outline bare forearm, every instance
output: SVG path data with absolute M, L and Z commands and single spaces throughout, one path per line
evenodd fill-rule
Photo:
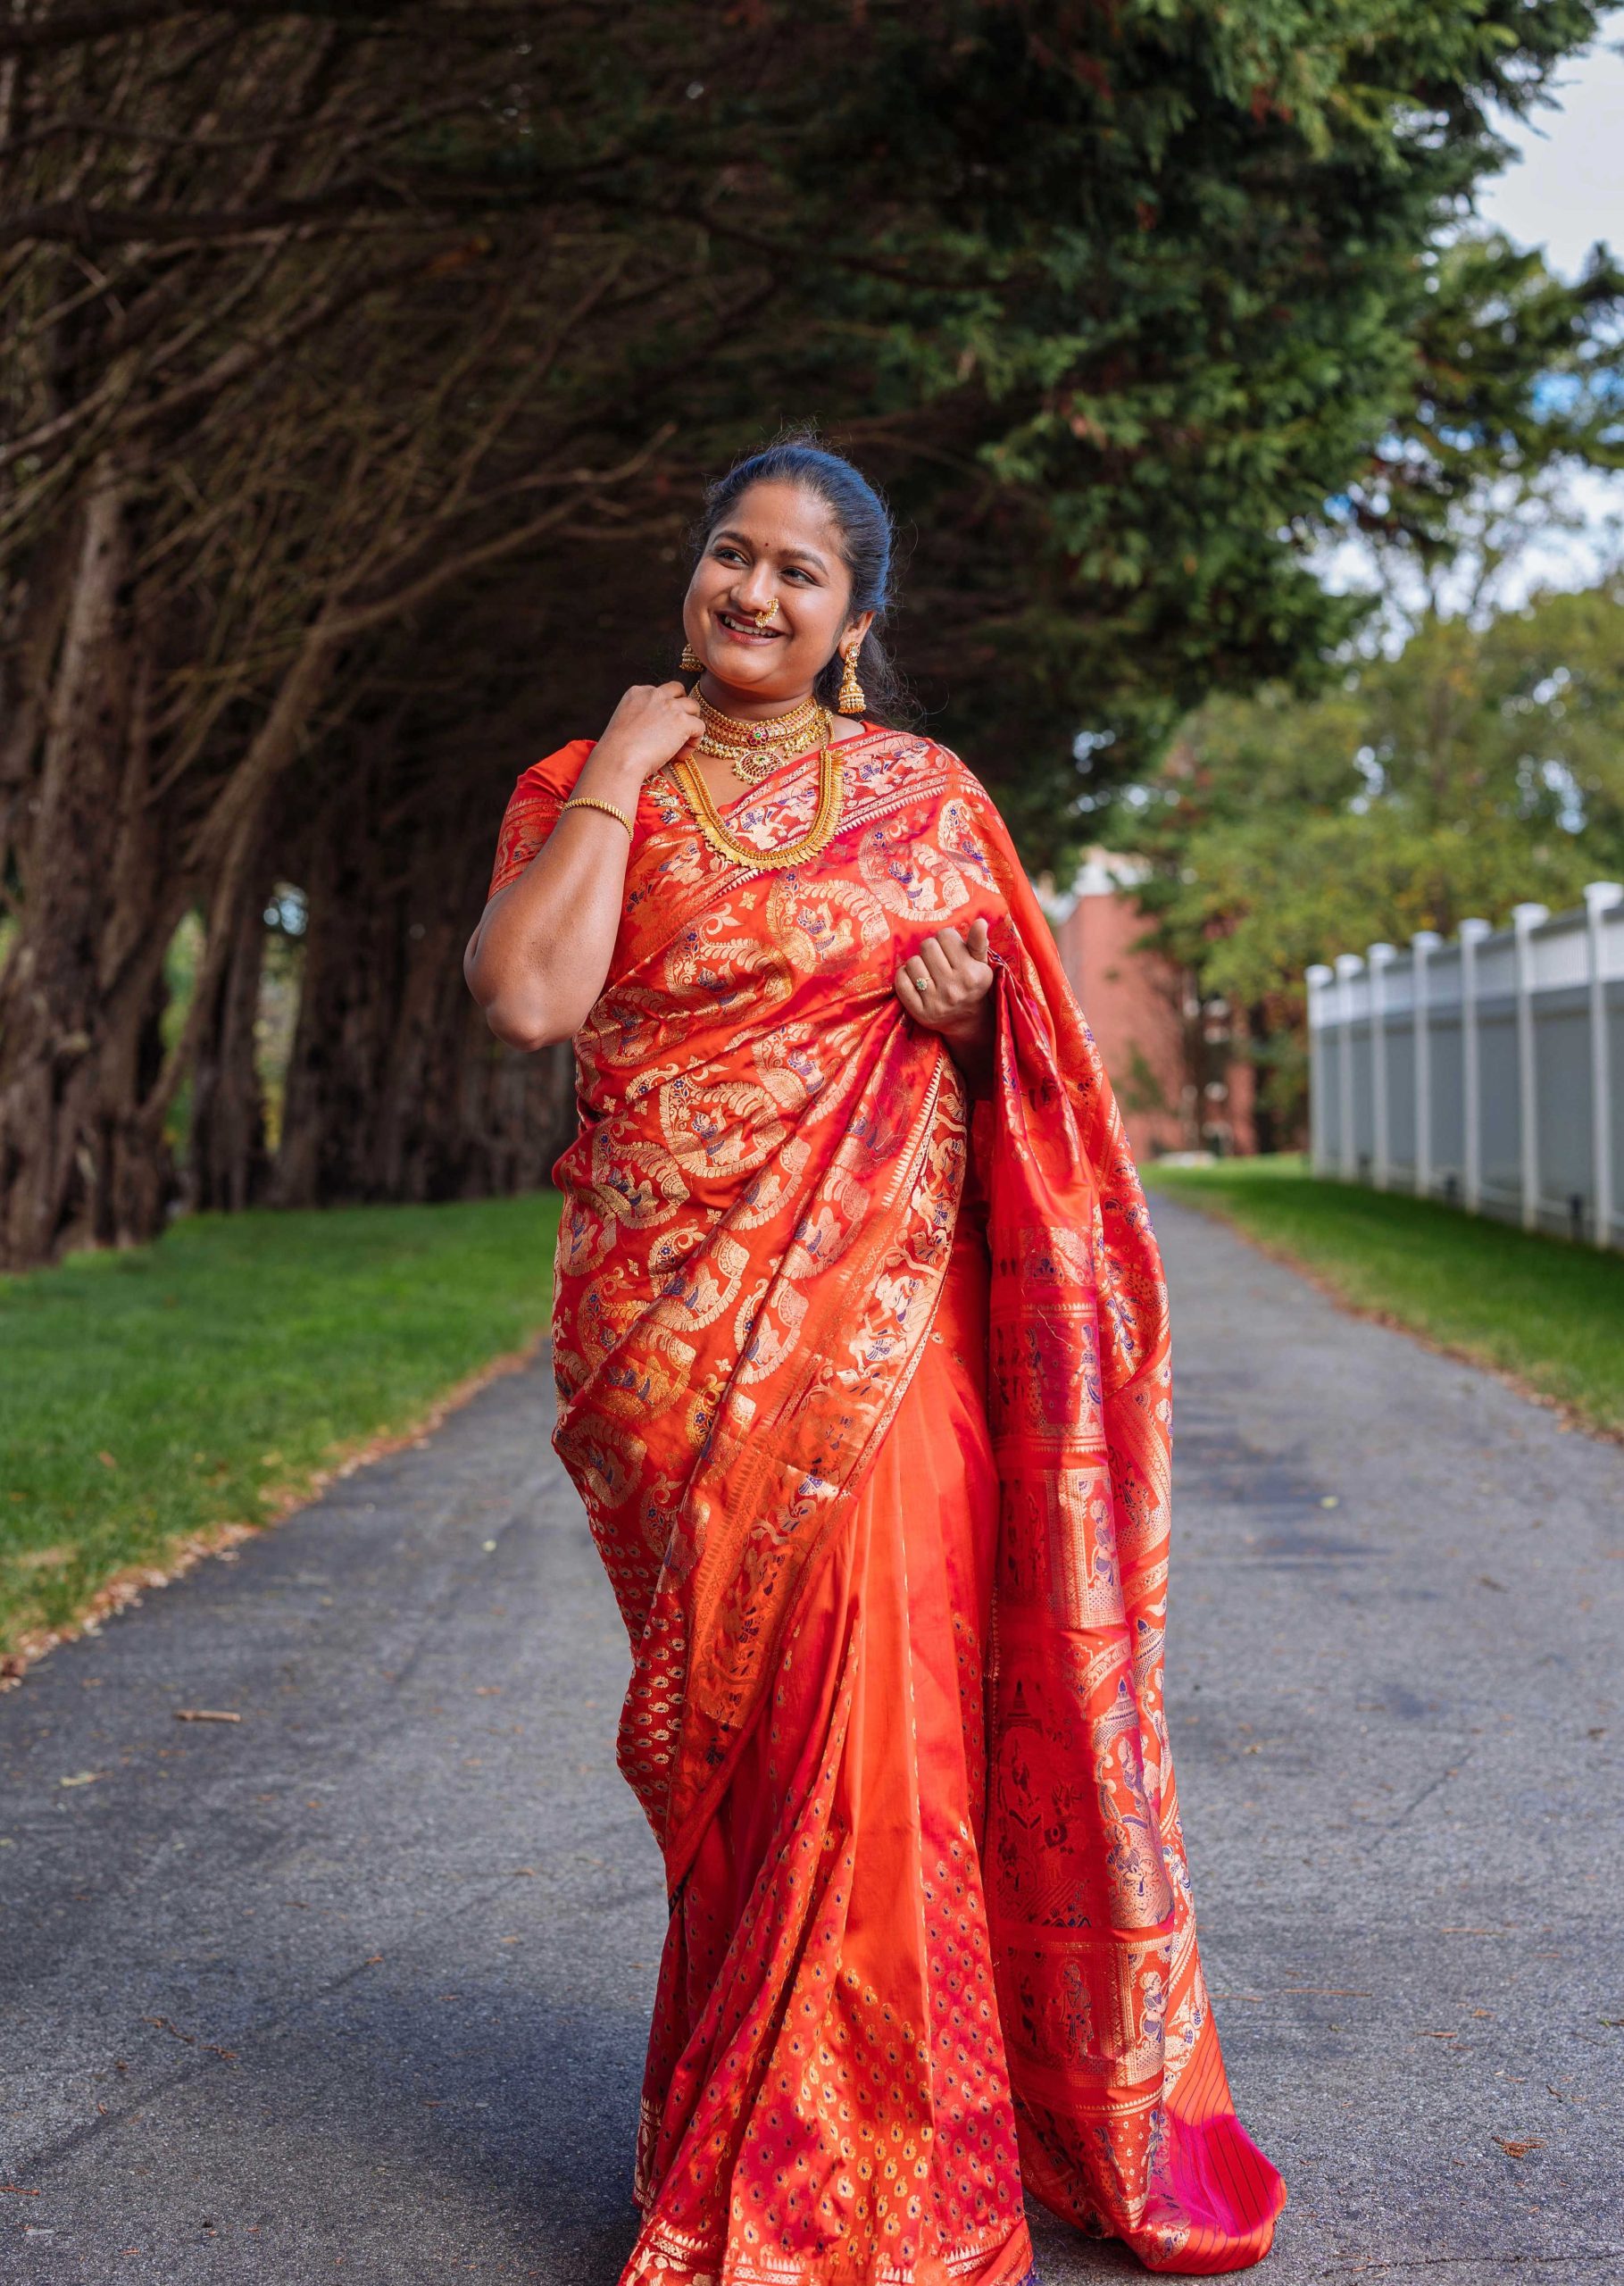
M 618 820 L 593 808 L 570 808 L 562 816 L 546 843 L 521 877 L 492 900 L 468 948 L 463 966 L 469 985 L 495 1034 L 512 1045 L 532 1050 L 574 1035 L 597 998 L 606 978 L 620 920 L 629 838 Z M 583 772 L 576 793 L 612 804 L 629 816 L 634 815 L 642 776 L 621 762 L 593 755 Z

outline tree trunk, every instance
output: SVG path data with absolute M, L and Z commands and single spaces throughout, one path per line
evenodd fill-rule
M 257 1030 L 265 939 L 264 907 L 270 894 L 271 869 L 268 855 L 245 872 L 229 930 L 230 944 L 201 1021 L 192 1066 L 192 1101 L 185 1189 L 191 1203 L 202 1210 L 239 1211 L 264 1197 L 270 1175 L 264 1097 L 259 1071 Z
M 481 1013 L 470 1000 L 463 1026 L 461 1126 L 466 1143 L 460 1197 L 504 1196 L 540 1188 L 548 1182 L 554 1160 L 576 1133 L 575 1061 L 568 1041 L 526 1056 L 499 1044 L 490 1033 Z
M 497 1044 L 467 992 L 460 961 L 489 864 L 486 840 L 435 818 L 420 821 L 404 851 L 391 838 L 369 799 L 371 774 L 355 773 L 314 838 L 304 982 L 271 1197 L 281 1206 L 312 1206 L 359 1200 L 430 1200 L 502 1194 L 541 1185 L 573 1123 L 573 1064 L 567 1047 L 526 1058 Z
M 9 597 L 0 644 L 0 880 L 8 869 L 8 861 L 20 856 L 29 835 L 29 809 L 40 767 L 44 725 L 50 700 L 52 676 L 71 597 L 76 535 L 66 519 L 48 545 L 38 550 L 24 580 L 19 580 Z
M 312 836 L 304 886 L 307 916 L 303 982 L 286 1082 L 281 1139 L 271 1180 L 271 1200 L 277 1206 L 310 1206 L 370 1196 L 361 1174 L 378 1086 L 387 1008 L 394 999 L 388 917 L 380 912 L 381 867 L 377 831 L 366 830 L 372 774 L 363 751 L 354 773 L 326 805 Z
M 39 763 L 25 831 L 13 845 L 22 896 L 16 933 L 0 984 L 0 1269 L 42 1264 L 76 1239 L 125 1245 L 151 1238 L 160 1227 L 173 1179 L 165 1145 L 141 1117 L 142 1089 L 151 1083 L 162 1004 L 162 919 L 173 892 L 157 850 L 157 825 L 146 804 L 143 690 L 129 588 L 131 546 L 125 494 L 114 471 L 104 463 L 88 488 L 77 536 L 71 595 L 40 731 Z

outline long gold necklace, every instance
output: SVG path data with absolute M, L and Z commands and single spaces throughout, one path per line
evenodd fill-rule
M 757 782 L 781 764 L 828 739 L 833 723 L 826 710 L 812 697 L 780 716 L 753 722 L 735 718 L 716 708 L 695 688 L 692 694 L 699 705 L 704 726 L 695 750 L 700 754 L 729 761 L 734 774 L 747 785 Z
M 809 831 L 794 844 L 764 849 L 739 840 L 729 833 L 700 773 L 687 757 L 670 765 L 704 840 L 724 859 L 754 869 L 781 869 L 797 864 L 817 854 L 830 839 L 838 823 L 843 800 L 837 744 L 831 738 L 820 750 L 818 803 Z

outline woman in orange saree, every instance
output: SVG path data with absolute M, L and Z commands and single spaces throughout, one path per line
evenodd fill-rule
M 1075 2226 L 1124 2240 L 1150 2270 L 1206 2273 L 1244 2269 L 1268 2252 L 1284 2186 L 1236 2119 L 1199 1960 L 1162 1704 L 1170 1438 L 1167 1297 L 1154 1239 L 1112 1093 L 995 808 L 956 755 L 851 705 L 856 667 L 875 658 L 870 555 L 853 544 L 872 494 L 834 456 L 771 448 L 714 494 L 685 615 L 704 681 L 628 696 L 637 738 L 633 809 L 604 772 L 634 741 L 618 715 L 521 775 L 502 827 L 486 921 L 551 847 L 529 936 L 475 934 L 470 979 L 496 1027 L 537 1043 L 563 1021 L 574 1031 L 581 1131 L 559 1163 L 555 1445 L 580 1492 L 630 1637 L 620 1765 L 663 1852 L 670 1906 L 642 2107 L 636 2193 L 645 2218 L 626 2281 L 727 2286 L 1006 2286 L 1033 2275 L 1022 2188 Z M 773 726 L 799 720 L 793 653 L 805 640 L 837 680 L 847 721 L 772 752 Z M 769 747 L 719 807 L 730 737 Z M 523 1017 L 525 980 L 553 978 L 552 1018 Z M 612 943 L 579 944 L 611 881 Z M 820 596 L 803 592 L 798 564 L 820 566 Z

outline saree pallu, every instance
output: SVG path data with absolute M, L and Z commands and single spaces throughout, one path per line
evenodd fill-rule
M 844 803 L 834 838 L 802 864 L 759 869 L 714 853 L 665 776 L 643 790 L 610 976 L 576 1043 L 581 1130 L 554 1172 L 564 1199 L 555 1280 L 556 1448 L 580 1490 L 632 1644 L 617 1753 L 662 1848 L 671 1908 L 645 2080 L 637 2184 L 645 2217 L 627 2279 L 784 2286 L 1021 2280 L 1031 2265 L 1021 2185 L 1083 2231 L 1122 2237 L 1150 2269 L 1205 2273 L 1247 2267 L 1268 2250 L 1285 2188 L 1235 2117 L 1203 1981 L 1162 1699 L 1171 1422 L 1166 1292 L 1144 1200 L 1098 1057 L 1001 820 L 964 764 L 932 740 L 871 728 L 840 748 Z M 998 974 L 996 1083 L 971 1111 L 945 1049 L 895 1000 L 895 968 L 928 934 L 986 919 Z M 521 776 L 502 825 L 492 894 L 535 855 L 591 747 L 579 740 Z M 729 833 L 766 857 L 805 834 L 817 797 L 812 757 L 788 763 L 727 812 Z

